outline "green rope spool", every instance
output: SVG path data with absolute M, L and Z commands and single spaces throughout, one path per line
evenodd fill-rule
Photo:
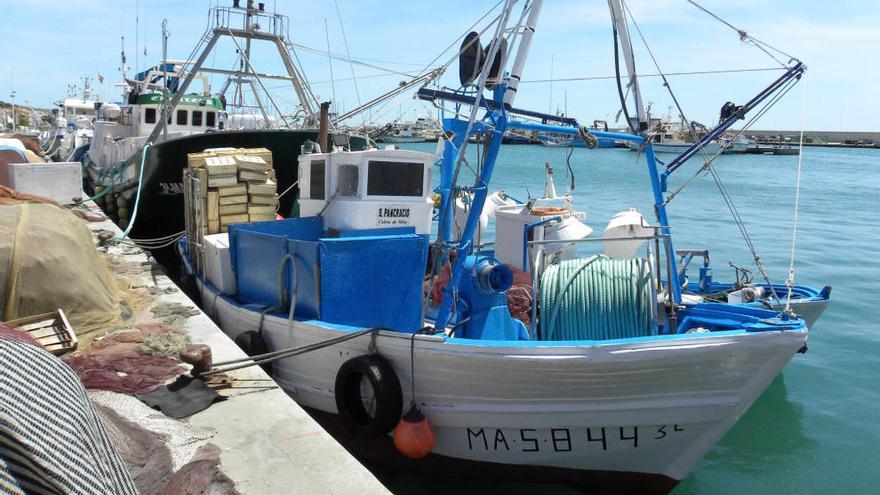
M 588 258 L 562 261 L 558 264 L 548 266 L 541 279 L 540 293 L 542 341 L 603 340 L 657 335 L 657 327 L 653 316 L 656 299 L 652 290 L 650 269 L 647 261 L 641 258 L 623 259 L 614 259 L 603 256 L 593 256 Z

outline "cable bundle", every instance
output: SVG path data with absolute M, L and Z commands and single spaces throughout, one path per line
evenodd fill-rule
M 602 340 L 657 335 L 657 330 L 653 315 L 653 306 L 656 302 L 651 286 L 651 277 L 648 262 L 642 258 L 614 259 L 603 256 L 593 256 L 588 258 L 569 260 L 548 267 L 541 279 L 541 320 L 542 340 L 549 341 L 584 340 Z

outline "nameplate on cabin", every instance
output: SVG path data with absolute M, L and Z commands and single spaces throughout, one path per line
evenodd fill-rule
M 411 221 L 411 211 L 410 207 L 393 205 L 378 207 L 377 212 L 376 226 L 390 226 L 409 225 Z

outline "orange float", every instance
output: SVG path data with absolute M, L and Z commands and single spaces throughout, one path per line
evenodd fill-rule
M 427 418 L 415 403 L 412 403 L 408 412 L 403 416 L 393 432 L 393 438 L 394 444 L 398 451 L 405 456 L 412 459 L 418 459 L 424 457 L 430 453 L 436 441 L 436 437 Z

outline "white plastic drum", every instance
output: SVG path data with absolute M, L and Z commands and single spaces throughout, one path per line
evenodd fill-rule
M 627 210 L 616 213 L 612 218 L 603 233 L 603 239 L 613 239 L 647 237 L 653 235 L 653 229 L 644 227 L 650 225 L 634 207 Z M 642 239 L 634 239 L 627 241 L 621 241 L 603 242 L 603 248 L 605 255 L 614 258 L 631 258 L 646 241 Z

